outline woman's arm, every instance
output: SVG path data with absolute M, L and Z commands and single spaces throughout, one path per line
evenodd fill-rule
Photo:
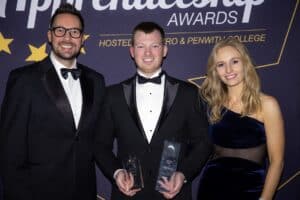
M 284 124 L 282 116 L 279 105 L 277 101 L 274 97 L 263 95 L 262 100 L 262 111 L 266 134 L 267 144 L 267 148 L 269 160 L 269 165 L 263 191 L 261 195 L 261 199 L 266 200 L 271 200 L 275 194 L 281 175 L 283 169 L 284 161 L 284 147 L 285 143 L 284 130 Z

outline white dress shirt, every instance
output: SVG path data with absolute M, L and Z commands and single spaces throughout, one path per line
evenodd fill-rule
M 57 60 L 53 54 L 51 51 L 50 58 L 54 66 L 59 78 L 61 82 L 68 99 L 72 110 L 75 126 L 77 130 L 79 122 L 81 116 L 82 106 L 82 92 L 80 82 L 80 79 L 74 80 L 73 76 L 69 73 L 67 79 L 64 79 L 61 74 L 61 69 L 64 68 L 68 68 L 62 64 Z M 71 68 L 77 68 L 76 64 L 76 60 L 75 60 Z
M 165 75 L 162 75 L 161 80 L 161 84 L 150 83 L 139 84 L 136 78 L 136 100 L 138 113 L 145 133 L 148 141 L 150 143 L 154 132 L 161 113 L 163 103 L 164 95 Z M 160 69 L 154 73 L 153 76 L 146 78 L 152 78 L 158 76 L 162 70 Z M 141 76 L 147 77 L 139 70 L 137 70 L 137 73 Z
M 145 133 L 147 138 L 148 143 L 150 143 L 158 121 L 159 117 L 161 113 L 163 103 L 164 95 L 165 75 L 162 75 L 161 80 L 161 84 L 149 83 L 139 84 L 136 77 L 136 100 L 138 113 Z M 149 77 L 145 75 L 139 70 L 137 70 L 137 73 L 141 76 L 143 76 L 147 78 L 153 78 L 159 75 L 162 70 L 160 68 L 158 71 L 153 74 L 153 76 Z M 113 177 L 116 179 L 116 175 L 121 171 L 125 169 L 117 169 L 114 173 Z

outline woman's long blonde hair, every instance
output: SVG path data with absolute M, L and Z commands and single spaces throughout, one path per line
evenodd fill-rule
M 215 44 L 210 55 L 208 59 L 207 70 L 207 74 L 206 78 L 202 84 L 200 91 L 201 95 L 208 104 L 209 117 L 210 123 L 215 123 L 219 121 L 222 117 L 222 110 L 228 101 L 228 91 L 226 86 L 221 80 L 218 75 L 216 71 L 216 57 L 218 50 L 224 47 L 229 46 L 233 47 L 240 53 L 242 62 L 244 67 L 244 85 L 243 92 L 241 95 L 241 99 L 243 107 L 241 112 L 242 116 L 253 114 L 257 112 L 261 109 L 260 92 L 260 83 L 259 78 L 253 64 L 248 52 L 247 48 L 236 38 L 231 37 L 220 41 Z

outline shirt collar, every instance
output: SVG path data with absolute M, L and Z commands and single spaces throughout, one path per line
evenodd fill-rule
M 159 76 L 159 75 L 162 70 L 160 67 L 159 69 L 152 74 L 153 75 L 149 77 L 139 69 L 137 69 L 137 73 L 141 76 L 148 78 L 153 78 Z
M 52 62 L 57 72 L 61 71 L 60 70 L 60 69 L 65 68 L 70 68 L 68 67 L 67 67 L 58 61 L 54 55 L 55 54 L 51 51 L 50 55 L 50 59 Z M 75 68 L 73 69 L 77 68 L 77 60 L 75 59 L 71 67 L 72 69 Z

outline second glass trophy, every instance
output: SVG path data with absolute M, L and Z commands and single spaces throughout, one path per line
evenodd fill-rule
M 155 189 L 158 191 L 165 191 L 164 188 L 161 187 L 158 181 L 163 179 L 162 178 L 162 177 L 166 177 L 168 179 L 170 178 L 172 174 L 176 171 L 177 167 L 179 154 L 180 150 L 180 143 L 172 141 L 164 141 L 164 145 L 161 159 L 160 164 L 158 176 Z

